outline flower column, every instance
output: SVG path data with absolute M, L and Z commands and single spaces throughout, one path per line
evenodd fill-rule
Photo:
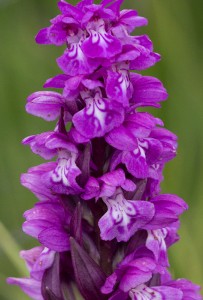
M 57 120 L 54 130 L 25 138 L 23 143 L 30 146 L 33 152 L 50 161 L 32 168 L 21 177 L 22 184 L 33 192 L 39 200 L 33 208 L 25 212 L 24 232 L 36 238 L 42 246 L 21 252 L 21 257 L 26 261 L 30 274 L 30 278 L 8 278 L 9 283 L 19 285 L 32 299 L 59 300 L 76 299 L 75 289 L 79 291 L 85 300 L 127 300 L 165 299 L 163 300 L 200 299 L 199 287 L 184 279 L 172 280 L 168 270 L 167 249 L 178 240 L 179 215 L 187 209 L 186 203 L 176 195 L 161 194 L 160 186 L 164 164 L 176 156 L 177 140 L 175 135 L 163 127 L 163 122 L 146 112 L 140 112 L 139 108 L 149 106 L 160 107 L 160 102 L 166 100 L 167 93 L 161 82 L 156 78 L 140 75 L 132 70 L 139 71 L 152 67 L 161 57 L 153 51 L 152 41 L 146 36 L 130 36 L 131 32 L 138 27 L 147 24 L 147 20 L 139 16 L 135 10 L 119 10 L 123 0 L 103 0 L 100 5 L 93 4 L 93 0 L 84 0 L 73 6 L 62 0 L 58 3 L 60 14 L 51 20 L 51 25 L 38 33 L 36 40 L 39 44 L 67 45 L 65 53 L 56 60 L 63 73 L 45 81 L 45 88 L 62 89 L 62 93 L 47 91 L 37 92 L 28 97 L 26 108 L 27 112 L 49 121 Z

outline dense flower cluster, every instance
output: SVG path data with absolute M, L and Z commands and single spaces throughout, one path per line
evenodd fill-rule
M 39 202 L 24 214 L 26 220 L 23 226 L 23 231 L 38 240 L 42 246 L 21 252 L 21 257 L 26 261 L 30 274 L 30 278 L 8 278 L 9 283 L 19 285 L 33 300 L 75 300 L 77 289 L 85 300 L 159 300 L 201 300 L 198 286 L 184 279 L 173 280 L 168 272 L 169 262 L 167 256 L 167 249 L 178 240 L 179 215 L 187 209 L 187 204 L 176 195 L 161 194 L 160 185 L 163 178 L 162 172 L 166 163 L 176 156 L 177 140 L 175 135 L 163 127 L 163 121 L 138 108 L 150 106 L 160 108 L 160 102 L 166 100 L 167 93 L 161 82 L 154 77 L 144 76 L 132 71 L 140 71 L 150 67 L 160 60 L 159 54 L 153 52 L 153 47 L 148 35 L 132 36 L 131 32 L 136 28 L 147 24 L 147 20 L 139 16 L 135 10 L 119 10 L 123 0 L 103 0 L 99 5 L 90 0 L 83 0 L 75 6 L 61 0 L 57 3 L 61 13 L 51 20 L 51 25 L 41 30 L 36 37 L 37 44 L 67 45 L 63 55 L 57 59 L 58 66 L 64 72 L 46 81 L 44 88 L 62 89 L 61 93 L 53 91 L 40 91 L 29 96 L 26 107 L 27 112 L 49 121 L 58 120 L 54 130 L 29 137 L 23 140 L 24 144 L 29 145 L 32 151 L 49 161 L 33 168 L 23 175 L 20 182 L 37 196 Z

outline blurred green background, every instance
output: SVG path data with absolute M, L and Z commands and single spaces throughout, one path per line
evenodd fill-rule
M 202 0 L 130 0 L 126 0 L 125 7 L 138 9 L 139 13 L 149 19 L 149 26 L 141 29 L 138 33 L 145 33 L 149 34 L 154 43 L 155 50 L 163 55 L 162 62 L 144 73 L 160 78 L 164 83 L 170 95 L 168 102 L 164 103 L 161 110 L 152 112 L 164 119 L 166 127 L 175 132 L 179 138 L 179 149 L 177 158 L 166 167 L 165 174 L 165 180 L 162 186 L 164 192 L 175 193 L 184 198 L 190 204 L 190 209 L 182 218 L 182 224 L 180 232 L 181 241 L 170 249 L 170 256 L 173 274 L 177 277 L 185 277 L 201 285 L 203 281 L 203 195 L 203 158 L 203 132 L 202 73 L 203 67 L 202 46 L 202 16 L 203 4 Z M 37 244 L 21 232 L 22 215 L 25 210 L 31 208 L 36 200 L 30 192 L 20 186 L 19 179 L 21 173 L 26 171 L 30 167 L 43 161 L 31 153 L 29 149 L 21 146 L 21 140 L 26 136 L 54 128 L 52 123 L 47 123 L 42 120 L 26 114 L 24 108 L 26 97 L 31 93 L 41 89 L 45 80 L 59 73 L 55 60 L 62 52 L 62 48 L 40 46 L 35 44 L 34 37 L 40 28 L 47 26 L 50 18 L 54 17 L 58 12 L 55 0 L 0 0 L 0 90 L 1 98 L 0 121 L 1 134 L 0 185 L 0 219 L 20 248 L 25 249 Z M 0 300 L 24 300 L 28 299 L 18 288 L 7 286 L 4 279 L 8 276 L 22 276 L 25 272 L 23 263 L 18 257 L 18 246 L 11 239 L 4 228 L 0 225 Z

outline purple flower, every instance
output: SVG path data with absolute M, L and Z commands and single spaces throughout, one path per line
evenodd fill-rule
M 119 290 L 118 292 L 122 294 L 127 294 L 133 289 L 142 285 L 150 280 L 153 276 L 153 272 L 156 268 L 156 264 L 151 257 L 146 257 L 136 257 L 136 254 L 131 254 L 125 258 L 117 267 L 114 273 L 108 277 L 103 287 L 102 288 L 102 292 L 106 294 L 110 293 L 114 290 L 114 286 L 117 285 Z
M 151 250 L 151 248 L 158 247 L 155 251 L 158 257 L 161 255 L 161 246 L 165 249 L 166 245 L 158 245 L 165 242 L 161 240 L 165 237 L 167 232 L 165 228 L 178 220 L 178 217 L 187 207 L 183 200 L 174 195 L 160 195 L 148 201 L 137 200 L 135 201 L 125 199 L 122 191 L 119 188 L 112 197 L 103 197 L 103 201 L 106 203 L 108 210 L 104 216 L 99 221 L 99 225 L 101 233 L 101 238 L 104 240 L 111 240 L 115 238 L 119 241 L 127 241 L 140 229 L 149 229 L 154 230 L 150 234 L 158 234 L 160 241 L 157 245 L 150 241 L 150 235 L 146 243 L 147 247 Z M 155 231 L 154 229 L 163 229 L 163 231 Z
M 44 92 L 38 92 L 34 93 L 28 97 L 26 108 L 26 111 L 29 113 L 42 118 L 46 120 L 47 121 L 52 121 L 59 117 L 60 113 L 61 107 L 63 107 L 64 103 L 62 96 L 58 93 L 54 92 L 47 92 L 42 91 Z
M 154 118 L 148 114 L 144 113 L 137 113 L 133 114 L 129 114 L 124 123 L 120 127 L 116 128 L 109 133 L 106 138 L 106 141 L 114 147 L 120 150 L 115 152 L 112 158 L 111 169 L 115 169 L 120 163 L 124 163 L 129 173 L 130 173 L 137 178 L 142 178 L 151 177 L 149 169 L 151 165 L 158 163 L 160 158 L 163 151 L 163 146 L 160 141 L 160 140 L 152 138 L 150 135 L 151 130 L 158 124 L 162 124 L 159 120 Z
M 44 201 L 48 200 L 57 201 L 60 197 L 61 196 L 53 192 L 49 186 L 42 185 L 42 176 L 51 170 L 50 168 L 50 164 L 45 163 L 39 166 L 30 168 L 27 173 L 22 174 L 21 177 L 21 184 L 33 192 L 39 200 Z
M 81 92 L 88 89 L 94 89 L 98 87 L 103 87 L 103 83 L 99 80 L 98 81 L 98 76 L 101 75 L 96 72 L 91 76 L 92 75 L 83 75 L 71 76 L 63 74 L 60 74 L 54 77 L 47 80 L 44 85 L 45 88 L 63 88 L 63 96 L 66 102 L 66 105 L 69 105 L 68 109 L 71 109 L 70 103 L 74 109 L 74 104 L 75 102 L 76 111 L 73 113 L 77 112 L 77 101 L 79 100 L 80 92 Z
M 146 113 L 135 113 L 133 114 L 129 114 L 122 125 L 112 130 L 106 137 L 106 141 L 115 148 L 119 150 L 115 152 L 111 160 L 111 170 L 115 169 L 120 163 L 124 163 L 129 173 L 130 173 L 137 178 L 149 178 L 159 179 L 158 165 L 166 162 L 175 157 L 177 144 L 175 135 L 164 129 L 155 126 L 164 124 L 159 120 Z
M 63 208 L 59 203 L 55 203 L 48 201 L 45 202 L 37 203 L 34 208 L 29 210 L 24 213 L 26 220 L 23 225 L 23 231 L 28 234 L 38 239 L 41 244 L 50 249 L 59 252 L 69 250 L 70 245 L 69 244 L 69 234 L 66 228 L 70 223 L 70 217 L 71 219 L 70 213 Z
M 10 284 L 19 286 L 25 294 L 32 298 L 30 299 L 39 300 L 44 300 L 41 293 L 41 281 L 36 280 L 32 278 L 12 278 L 12 277 L 7 279 L 7 283 Z
M 60 57 L 57 60 L 57 62 L 62 71 L 66 74 L 70 76 L 74 76 L 82 74 L 89 74 L 93 72 L 98 66 L 98 62 L 92 59 L 93 58 L 86 57 L 82 50 L 82 40 L 81 40 L 76 43 L 72 43 L 70 49 L 65 50 L 64 54 Z
M 89 139 L 96 137 L 100 137 L 105 135 L 105 133 L 120 125 L 123 121 L 124 117 L 124 110 L 122 107 L 122 105 L 117 102 L 107 98 L 103 98 L 101 91 L 99 88 L 93 92 L 84 92 L 82 95 L 83 100 L 85 101 L 86 107 L 74 115 L 73 119 L 73 123 L 77 131 L 83 136 Z
M 119 241 L 128 241 L 133 234 L 139 229 L 144 228 L 146 224 L 150 222 L 154 214 L 154 206 L 150 203 L 146 201 L 130 201 L 125 199 L 122 191 L 118 189 L 114 195 L 110 198 L 104 197 L 103 200 L 106 204 L 108 208 L 107 213 L 100 219 L 98 224 L 101 232 L 101 238 L 104 240 L 111 240 L 115 238 Z
M 118 39 L 111 35 L 106 32 L 104 20 L 100 19 L 99 20 L 93 21 L 88 23 L 87 27 L 86 27 L 89 34 L 89 36 L 84 42 L 82 46 L 83 52 L 87 57 L 94 58 L 104 58 L 108 59 L 115 56 L 117 54 L 121 52 L 121 43 Z
M 118 31 L 120 28 L 127 30 L 128 34 L 130 34 L 134 29 L 138 27 L 147 25 L 148 23 L 147 19 L 143 17 L 138 16 L 138 15 L 137 11 L 133 10 L 126 9 L 121 11 L 119 17 L 115 23 L 113 27 L 113 29 L 114 31 L 117 27 Z
M 101 178 L 95 179 L 94 177 L 90 177 L 87 182 L 85 188 L 85 192 L 80 196 L 84 199 L 87 200 L 94 198 L 98 199 L 100 197 L 109 197 L 113 196 L 116 191 L 117 187 L 121 187 L 126 191 L 135 191 L 136 187 L 136 186 L 131 180 L 127 179 L 126 180 L 125 172 L 121 169 L 117 169 L 117 170 L 107 173 L 100 177 Z
M 157 299 L 163 300 L 167 300 L 174 299 L 181 300 L 182 298 L 182 293 L 179 289 L 175 289 L 170 287 L 161 286 L 149 287 L 145 285 L 141 285 L 131 290 L 129 293 L 130 298 L 133 300 L 144 299 L 147 297 L 149 300 L 157 297 Z
M 68 151 L 71 153 L 78 153 L 77 147 L 74 145 L 73 141 L 71 141 L 67 135 L 57 132 L 44 132 L 44 133 L 27 137 L 23 140 L 23 144 L 28 145 L 30 145 L 31 148 L 34 153 L 39 155 L 43 157 L 45 159 L 51 159 L 55 156 L 58 155 L 58 152 L 64 150 Z
M 167 250 L 166 239 L 168 232 L 167 228 L 163 228 L 161 229 L 153 230 L 149 230 L 146 242 L 146 247 L 154 253 L 155 258 L 158 265 L 166 267 L 169 267 L 169 263 L 167 255 Z
M 55 254 L 55 252 L 46 248 L 40 246 L 29 250 L 23 251 L 20 252 L 20 255 L 25 261 L 30 273 L 30 278 L 8 278 L 7 281 L 10 284 L 12 284 L 20 286 L 23 291 L 34 300 L 41 300 L 45 299 L 42 296 L 41 291 L 41 287 L 42 283 L 41 281 L 45 271 L 52 266 L 54 260 Z
M 42 44 L 53 44 L 57 46 L 60 46 L 67 42 L 68 40 L 74 36 L 76 37 L 78 34 L 79 29 L 79 25 L 78 21 L 71 16 L 66 16 L 60 15 L 51 20 L 52 25 L 50 27 L 42 29 L 38 34 L 36 38 L 37 43 Z
M 114 300 L 128 299 L 129 296 L 133 300 L 147 299 L 151 300 L 156 298 L 162 300 L 168 299 L 166 300 L 176 299 L 180 300 L 183 299 L 183 292 L 178 288 L 173 287 L 165 284 L 161 285 L 159 284 L 153 285 L 153 278 L 155 278 L 157 269 L 156 268 L 156 263 L 148 256 L 140 258 L 135 253 L 126 257 L 119 265 L 113 274 L 107 278 L 105 284 L 101 289 L 104 294 L 109 294 L 114 290 L 114 286 L 117 285 L 117 289 L 109 299 Z
M 160 81 L 156 78 L 148 76 L 143 76 L 139 74 L 133 73 L 131 73 L 131 79 L 130 77 L 133 87 L 133 93 L 131 102 L 134 104 L 134 107 L 147 106 L 161 107 L 160 106 L 158 102 L 166 100 L 166 99 L 168 95 L 165 89 Z
M 61 13 L 51 20 L 51 25 L 40 30 L 36 38 L 36 43 L 43 44 L 64 45 L 65 49 L 62 55 L 56 59 L 62 73 L 46 80 L 44 87 L 58 90 L 35 92 L 27 98 L 26 111 L 47 121 L 57 121 L 52 130 L 28 137 L 23 140 L 23 145 L 29 145 L 33 152 L 48 161 L 30 169 L 21 176 L 21 183 L 40 199 L 32 208 L 24 213 L 23 231 L 38 240 L 40 246 L 20 253 L 25 262 L 30 273 L 30 278 L 9 278 L 7 283 L 19 285 L 27 295 L 36 300 L 75 300 L 79 292 L 85 300 L 193 300 L 200 300 L 199 287 L 184 279 L 173 280 L 167 270 L 169 266 L 168 248 L 178 240 L 179 216 L 189 207 L 182 199 L 173 194 L 161 194 L 161 184 L 165 164 L 176 156 L 177 136 L 163 127 L 163 121 L 142 110 L 149 106 L 159 108 L 161 102 L 166 100 L 168 95 L 161 81 L 153 77 L 142 75 L 131 71 L 142 71 L 152 66 L 160 60 L 160 55 L 155 52 L 150 38 L 146 35 L 131 36 L 134 29 L 147 24 L 147 20 L 139 16 L 136 11 L 128 9 L 120 10 L 123 0 L 102 0 L 100 4 L 94 4 L 94 0 L 82 0 L 74 6 L 64 0 L 60 0 L 57 5 Z
M 201 300 L 202 298 L 199 293 L 200 291 L 200 286 L 196 285 L 193 283 L 185 279 L 179 279 L 177 280 L 171 281 L 165 284 L 167 285 L 167 286 L 175 288 L 181 290 L 183 293 L 183 300 L 191 300 L 189 299 Z
M 108 97 L 114 99 L 119 102 L 123 104 L 123 106 L 128 107 L 129 107 L 129 99 L 132 97 L 133 89 L 129 76 L 129 65 L 126 63 L 119 63 L 121 64 L 116 64 L 112 66 L 112 68 L 107 71 L 106 88 L 106 92 Z
M 132 37 L 130 37 L 125 31 L 120 37 L 123 45 L 121 54 L 117 55 L 116 60 L 118 62 L 124 61 L 126 60 L 130 61 L 130 70 L 143 70 L 148 68 L 152 66 L 157 63 L 160 59 L 160 55 L 156 53 L 153 52 L 153 49 L 152 44 L 148 36 Z M 119 35 L 120 36 L 120 30 L 118 33 Z
M 76 181 L 76 177 L 81 174 L 81 170 L 77 167 L 76 162 L 78 155 L 78 151 L 75 145 L 70 141 L 66 135 L 60 133 L 54 132 L 48 132 L 35 136 L 31 136 L 23 140 L 23 144 L 30 144 L 32 151 L 46 159 L 50 159 L 57 155 L 58 159 L 57 163 L 53 162 L 48 163 L 43 165 L 44 173 L 41 174 L 41 179 L 45 186 L 53 192 L 58 193 L 66 194 L 76 192 L 76 191 L 81 192 L 82 190 Z M 41 168 L 39 165 L 39 171 Z

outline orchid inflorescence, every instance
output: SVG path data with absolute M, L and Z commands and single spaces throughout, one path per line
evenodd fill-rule
M 160 102 L 166 100 L 167 93 L 161 82 L 156 78 L 136 73 L 152 66 L 160 60 L 160 55 L 154 52 L 152 43 L 148 36 L 131 36 L 131 32 L 138 27 L 147 25 L 147 19 L 139 16 L 136 11 L 128 9 L 119 10 L 123 0 L 103 0 L 99 5 L 90 0 L 84 0 L 74 6 L 62 0 L 58 4 L 60 14 L 51 20 L 51 25 L 41 30 L 36 37 L 36 42 L 40 44 L 67 45 L 63 55 L 56 60 L 63 73 L 47 80 L 43 87 L 58 90 L 36 92 L 29 96 L 26 106 L 27 112 L 48 121 L 58 120 L 54 130 L 25 138 L 22 143 L 30 146 L 32 151 L 49 161 L 38 166 L 30 168 L 21 178 L 22 185 L 31 190 L 39 200 L 32 209 L 25 212 L 24 217 L 23 231 L 38 240 L 41 245 L 30 250 L 21 251 L 20 255 L 25 260 L 30 273 L 30 278 L 8 278 L 9 283 L 18 285 L 34 300 L 76 300 L 78 292 L 86 300 L 201 300 L 198 287 L 186 279 L 173 280 L 168 270 L 169 264 L 167 253 L 168 248 L 178 240 L 179 217 L 187 208 L 187 204 L 178 196 L 170 194 L 161 194 L 160 184 L 163 179 L 163 171 L 165 164 L 176 156 L 177 136 L 163 127 L 163 121 L 144 111 L 143 107 L 160 107 Z

